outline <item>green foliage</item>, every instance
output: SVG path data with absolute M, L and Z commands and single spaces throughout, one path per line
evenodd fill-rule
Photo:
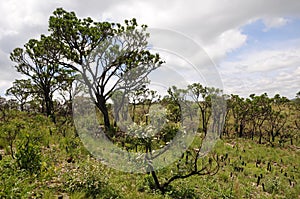
M 16 118 L 14 118 L 8 123 L 6 123 L 0 124 L 1 139 L 3 139 L 6 144 L 6 147 L 9 147 L 9 152 L 14 159 L 14 148 L 15 142 L 20 133 L 20 130 L 24 128 L 26 123 Z
M 178 124 L 174 123 L 169 123 L 165 125 L 164 124 L 163 129 L 162 127 L 159 137 L 160 135 L 160 141 L 164 142 L 161 144 L 164 144 L 171 141 L 176 135 L 180 129 L 180 126 Z
M 18 198 L 22 197 L 45 198 L 53 198 L 59 195 L 66 195 L 72 198 L 169 198 L 271 198 L 269 197 L 278 198 L 285 196 L 288 198 L 297 198 L 300 190 L 300 186 L 297 182 L 300 177 L 298 169 L 300 164 L 299 159 L 299 150 L 290 148 L 271 147 L 264 145 L 259 145 L 252 141 L 241 139 L 218 142 L 215 148 L 217 154 L 221 154 L 224 166 L 220 168 L 220 171 L 214 176 L 193 177 L 176 181 L 166 188 L 166 192 L 164 196 L 158 191 L 154 191 L 155 185 L 153 178 L 149 175 L 143 175 L 124 173 L 104 167 L 101 163 L 91 158 L 87 158 L 87 154 L 81 152 L 84 148 L 77 138 L 70 136 L 65 137 L 53 128 L 53 133 L 50 137 L 48 125 L 43 116 L 24 120 L 25 124 L 24 133 L 28 126 L 35 130 L 45 131 L 48 138 L 50 148 L 45 147 L 41 147 L 42 163 L 46 160 L 47 165 L 42 167 L 38 176 L 30 174 L 27 170 L 22 170 L 18 167 L 17 160 L 14 160 L 9 156 L 4 155 L 0 163 L 1 180 L 0 181 L 0 196 L 5 197 Z M 171 166 L 158 171 L 158 177 L 162 176 L 171 177 L 170 171 L 177 171 Z M 20 143 L 26 144 L 26 136 L 21 132 L 21 136 L 16 138 L 17 148 L 21 147 Z M 73 153 L 75 159 L 75 163 L 69 163 L 65 160 Z M 257 177 L 262 174 L 263 177 L 257 187 Z M 271 171 L 268 170 L 268 163 L 271 162 Z M 41 136 L 36 136 L 30 140 L 35 140 Z M 40 145 L 46 144 L 48 142 L 42 141 Z M 236 169 L 241 166 L 244 170 Z M 68 152 L 65 151 L 67 146 Z M 38 128 L 33 128 L 38 125 Z
M 185 187 L 180 187 L 179 189 L 175 189 L 171 187 L 170 187 L 168 191 L 165 194 L 166 198 L 183 199 L 190 199 L 197 198 L 197 194 L 195 192 L 193 188 Z
M 78 168 L 71 171 L 65 174 L 65 182 L 64 184 L 65 190 L 71 193 L 85 193 L 84 196 L 86 198 L 120 198 L 118 192 L 113 189 L 112 187 L 108 186 L 108 183 L 106 177 L 108 176 L 103 175 L 104 169 L 103 171 L 99 165 L 86 164 L 89 162 L 81 164 L 80 164 Z
M 26 171 L 25 170 L 21 170 L 17 167 L 16 166 L 15 161 L 8 157 L 4 157 L 4 159 L 0 161 L 0 198 L 27 198 L 32 197 L 37 198 L 41 198 L 42 192 L 41 190 L 33 190 L 36 188 L 36 184 L 32 182 L 37 180 L 36 175 L 33 176 Z
M 107 101 L 119 87 L 126 88 L 124 93 L 139 87 L 147 81 L 147 77 L 149 73 L 157 68 L 163 63 L 158 54 L 152 54 L 147 48 L 147 40 L 149 35 L 146 31 L 147 25 L 142 25 L 140 30 L 135 19 L 125 20 L 125 25 L 107 22 L 94 22 L 90 17 L 82 19 L 78 18 L 74 12 L 68 12 L 61 8 L 57 8 L 53 13 L 49 20 L 49 29 L 51 36 L 52 42 L 61 57 L 55 60 L 54 64 L 60 63 L 67 68 L 74 71 L 79 74 L 85 84 L 89 86 L 90 96 L 95 102 L 99 110 L 103 113 L 105 127 L 110 128 L 110 118 L 108 112 Z M 94 69 L 92 62 L 96 65 Z
M 265 182 L 264 187 L 265 187 L 265 191 L 271 194 L 278 194 L 281 189 L 282 188 L 280 183 L 281 183 L 278 177 L 274 177 L 269 179 Z
M 187 185 L 182 184 L 179 186 L 174 187 L 169 185 L 170 186 L 166 187 L 166 190 L 163 196 L 166 198 L 180 198 L 184 199 L 191 198 L 197 198 L 197 194 L 196 194 L 194 189 L 190 187 L 187 187 Z M 160 191 L 156 190 L 155 186 L 156 186 L 152 176 L 148 174 L 145 174 L 143 180 L 144 180 L 143 183 L 138 186 L 138 191 L 157 195 L 161 194 Z
M 35 145 L 29 136 L 27 136 L 26 139 L 19 142 L 17 147 L 16 158 L 16 162 L 19 168 L 19 169 L 23 169 L 27 171 L 31 174 L 39 174 L 41 170 L 42 162 L 42 155 L 41 155 L 39 146 L 37 146 L 35 142 Z
M 14 49 L 10 57 L 16 64 L 17 71 L 27 76 L 30 80 L 16 80 L 7 93 L 14 96 L 20 103 L 20 109 L 24 110 L 25 103 L 31 99 L 36 111 L 42 110 L 48 117 L 43 116 L 33 111 L 26 113 L 17 110 L 18 105 L 14 99 L 6 101 L 0 98 L 0 198 L 38 198 L 55 196 L 62 194 L 77 198 L 147 198 L 258 198 L 279 197 L 298 198 L 300 193 L 299 156 L 299 92 L 296 99 L 292 101 L 278 95 L 270 99 L 266 93 L 259 96 L 252 94 L 246 99 L 236 95 L 228 96 L 223 142 L 217 143 L 213 154 L 222 154 L 199 158 L 203 136 L 208 132 L 211 124 L 213 131 L 222 127 L 216 124 L 222 119 L 225 106 L 212 108 L 213 100 L 223 99 L 221 90 L 194 83 L 183 89 L 172 86 L 168 91 L 168 95 L 161 101 L 157 92 L 146 88 L 148 74 L 164 63 L 158 54 L 151 54 L 147 47 L 149 35 L 146 31 L 147 25 L 138 25 L 136 19 L 125 20 L 124 24 L 105 22 L 96 22 L 89 18 L 79 19 L 74 12 L 68 12 L 60 8 L 55 10 L 49 21 L 49 36 L 41 35 L 40 39 L 31 39 L 21 48 Z M 90 93 L 102 115 L 100 117 L 109 131 L 108 136 L 119 146 L 129 151 L 134 149 L 136 153 L 145 152 L 152 156 L 157 149 L 172 141 L 181 129 L 181 122 L 184 118 L 192 126 L 196 118 L 200 125 L 192 130 L 198 133 L 193 143 L 178 161 L 161 170 L 145 175 L 123 173 L 104 167 L 101 162 L 89 157 L 89 153 L 80 141 L 75 128 L 69 118 L 65 119 L 64 114 L 55 112 L 60 106 L 53 98 L 57 92 L 64 93 L 70 88 L 76 75 L 82 77 L 85 84 L 89 85 Z M 124 133 L 110 126 L 111 112 L 119 113 L 117 103 L 123 101 L 127 95 L 133 123 L 127 126 L 128 132 Z M 86 117 L 81 122 L 88 126 L 94 118 Z M 113 108 L 106 103 L 110 97 L 115 102 Z M 246 139 L 229 140 L 238 136 Z M 260 145 L 250 139 L 258 138 Z M 71 107 L 68 103 L 67 111 L 70 115 Z M 63 93 L 64 101 L 70 103 L 72 96 L 67 101 Z M 95 60 L 101 64 L 97 65 L 91 64 Z M 116 124 L 121 117 L 115 117 Z M 186 109 L 190 114 L 183 115 Z M 81 97 L 80 103 L 87 99 Z M 195 174 L 204 175 L 196 178 Z M 95 138 L 95 146 L 99 144 Z
M 179 106 L 173 103 L 171 103 L 167 105 L 167 116 L 166 114 L 167 119 L 173 122 L 179 122 L 181 119 L 181 111 Z
M 26 103 L 30 95 L 34 93 L 34 87 L 31 83 L 30 79 L 26 80 L 22 79 L 23 80 L 16 80 L 13 82 L 13 86 L 6 91 L 6 95 L 10 95 L 15 97 L 20 103 L 20 108 L 22 112 L 24 110 L 24 106 Z
M 17 80 L 13 88 L 18 89 L 26 89 L 26 93 L 28 98 L 28 94 L 38 98 L 42 99 L 42 107 L 45 108 L 44 112 L 46 115 L 51 117 L 53 121 L 55 121 L 54 114 L 54 105 L 53 98 L 54 92 L 63 87 L 65 81 L 66 75 L 69 71 L 61 67 L 58 62 L 60 56 L 59 51 L 56 44 L 52 38 L 48 36 L 41 35 L 40 40 L 32 39 L 27 42 L 24 46 L 24 48 L 18 48 L 14 49 L 10 56 L 11 60 L 16 63 L 15 67 L 17 71 L 31 79 L 27 81 Z M 22 95 L 22 99 L 24 98 Z
M 156 186 L 152 176 L 148 174 L 146 174 L 144 178 L 144 187 L 142 187 L 147 189 L 148 187 L 150 190 L 154 190 Z

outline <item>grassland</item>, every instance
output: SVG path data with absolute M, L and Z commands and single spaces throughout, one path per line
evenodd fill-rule
M 258 144 L 256 140 L 237 138 L 219 140 L 212 151 L 225 159 L 218 173 L 212 176 L 196 176 L 176 181 L 172 185 L 164 195 L 150 188 L 152 178 L 146 174 L 132 174 L 119 171 L 106 166 L 92 156 L 83 146 L 80 139 L 75 135 L 73 127 L 59 128 L 51 123 L 48 118 L 40 115 L 30 115 L 26 113 L 18 113 L 18 119 L 12 120 L 8 123 L 1 123 L 1 151 L 0 171 L 1 175 L 0 188 L 0 198 L 122 198 L 251 198 L 300 198 L 300 148 L 296 140 L 292 146 L 288 143 L 281 145 Z M 33 156 L 37 157 L 36 162 L 30 163 L 30 168 L 37 164 L 40 170 L 31 172 L 23 165 L 20 169 L 20 159 L 16 158 L 22 152 L 25 140 L 32 149 L 26 152 L 29 159 Z M 13 141 L 13 150 L 15 154 L 15 159 L 11 154 L 7 135 L 15 131 L 19 132 Z M 158 172 L 158 177 L 163 181 L 165 176 L 171 175 L 172 165 L 168 168 L 163 169 Z M 18 124 L 21 129 L 13 129 Z

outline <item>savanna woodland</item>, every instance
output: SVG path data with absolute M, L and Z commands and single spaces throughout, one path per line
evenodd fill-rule
M 79 19 L 75 13 L 59 8 L 49 18 L 48 33 L 36 39 L 31 39 L 22 47 L 13 49 L 10 58 L 16 70 L 22 75 L 23 79 L 16 79 L 6 93 L 7 97 L 0 97 L 0 198 L 300 198 L 300 92 L 296 93 L 294 99 L 289 99 L 278 94 L 272 97 L 266 93 L 261 95 L 251 94 L 247 99 L 234 94 L 223 94 L 222 90 L 204 85 L 196 82 L 184 88 L 170 87 L 164 96 L 149 87 L 148 75 L 157 68 L 164 67 L 165 62 L 158 54 L 152 53 L 148 47 L 147 25 L 138 25 L 136 19 L 125 20 L 123 24 L 108 22 L 97 22 L 89 18 Z M 125 154 L 123 159 L 119 159 L 119 166 L 127 166 L 126 161 L 135 160 L 133 168 L 116 169 L 116 165 L 109 165 L 97 152 L 97 143 L 104 145 L 103 140 L 110 143 Z M 216 141 L 210 150 L 205 149 L 208 137 L 213 137 Z M 90 144 L 96 146 L 95 151 L 88 150 L 82 140 L 89 140 Z M 167 166 L 159 168 L 154 162 L 161 157 L 160 162 L 169 161 Z M 92 103 L 96 118 L 89 114 L 88 103 Z M 193 135 L 182 143 L 175 140 Z M 172 154 L 177 155 L 175 161 L 170 161 Z M 96 119 L 98 125 L 88 125 Z M 126 153 L 138 155 L 133 157 L 127 157 Z M 105 153 L 112 153 L 108 145 Z M 74 118 L 74 112 L 81 117 Z M 160 126 L 156 130 L 150 126 Z

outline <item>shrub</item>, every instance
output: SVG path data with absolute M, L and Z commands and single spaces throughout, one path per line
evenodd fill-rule
M 37 173 L 38 174 L 40 173 L 42 162 L 42 157 L 40 153 L 40 150 L 38 146 L 33 144 L 29 136 L 26 136 L 25 140 L 24 140 L 20 142 L 19 143 L 17 147 L 16 158 L 16 162 L 19 168 L 27 171 L 31 174 Z
M 171 141 L 176 135 L 178 133 L 179 129 L 180 129 L 178 124 L 173 123 L 169 123 L 165 125 L 164 125 L 161 131 L 161 140 L 166 143 L 167 142 Z
M 278 194 L 281 189 L 281 183 L 279 178 L 277 177 L 273 177 L 275 178 L 267 179 L 267 181 L 265 183 L 265 188 L 266 192 L 270 193 L 271 194 Z
M 88 163 L 81 165 L 75 169 L 74 169 L 69 172 L 64 176 L 65 180 L 65 190 L 71 193 L 85 193 L 85 198 L 96 198 L 100 196 L 102 197 L 100 198 L 119 198 L 118 194 L 112 188 L 108 186 L 108 182 L 104 179 L 103 174 L 103 170 L 100 169 L 99 165 L 93 165 L 93 163 L 89 162 Z

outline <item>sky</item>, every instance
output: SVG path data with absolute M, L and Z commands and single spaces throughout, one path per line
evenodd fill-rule
M 74 11 L 78 17 L 91 17 L 97 21 L 121 22 L 127 19 L 136 18 L 139 24 L 147 24 L 150 28 L 167 30 L 185 37 L 197 44 L 211 61 L 216 78 L 220 79 L 224 92 L 238 94 L 245 97 L 252 93 L 258 94 L 267 93 L 270 97 L 277 93 L 293 99 L 300 88 L 300 0 L 189 0 L 185 1 L 181 0 L 166 1 L 156 0 L 149 1 L 141 0 L 129 0 L 125 1 L 117 0 L 41 0 L 9 0 L 0 2 L 0 57 L 0 96 L 3 96 L 14 80 L 23 77 L 14 70 L 14 63 L 10 61 L 9 55 L 15 47 L 22 47 L 30 38 L 37 38 L 42 34 L 47 34 L 49 17 L 56 8 L 61 7 L 68 11 Z M 195 76 L 184 75 L 184 70 L 178 68 L 177 75 L 182 76 L 189 82 L 194 80 Z M 210 81 L 212 77 L 203 72 L 202 77 Z M 182 53 L 188 51 L 190 46 L 182 46 Z M 170 45 L 168 51 L 176 48 Z M 174 43 L 180 44 L 175 39 Z

